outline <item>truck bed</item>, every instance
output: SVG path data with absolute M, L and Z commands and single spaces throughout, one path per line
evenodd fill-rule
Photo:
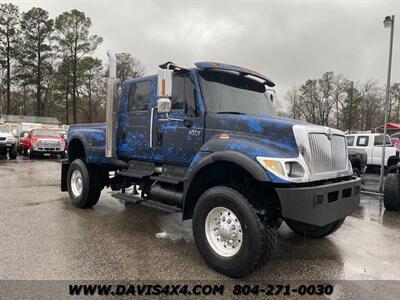
M 94 163 L 109 164 L 111 160 L 105 157 L 105 139 L 106 123 L 91 123 L 89 124 L 74 124 L 69 127 L 68 136 L 68 144 L 71 145 L 72 140 L 79 140 L 83 145 L 85 150 L 87 163 Z

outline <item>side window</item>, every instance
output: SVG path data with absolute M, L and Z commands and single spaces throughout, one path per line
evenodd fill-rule
M 350 147 L 354 145 L 354 138 L 355 140 L 354 136 L 346 136 L 347 146 L 348 146 Z
M 377 146 L 382 146 L 383 144 L 383 135 L 377 135 L 379 136 L 375 136 L 374 141 L 374 145 Z M 389 137 L 387 135 L 386 137 L 386 145 L 391 145 L 391 142 Z
M 368 146 L 369 138 L 368 136 L 358 136 L 357 139 L 357 146 L 365 147 Z
M 138 82 L 136 83 L 132 83 L 130 87 L 128 102 L 128 111 L 143 111 L 148 110 L 150 93 L 151 83 L 152 82 L 147 80 L 147 81 Z
M 195 87 L 193 83 L 189 74 L 175 74 L 173 78 L 173 84 L 172 97 L 171 101 L 173 110 L 183 110 L 184 108 L 186 114 L 193 116 L 196 106 Z

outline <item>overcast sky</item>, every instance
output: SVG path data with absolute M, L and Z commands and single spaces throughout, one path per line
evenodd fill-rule
M 52 18 L 65 11 L 75 8 L 84 12 L 93 20 L 92 32 L 102 36 L 105 40 L 94 54 L 106 60 L 106 49 L 112 49 L 116 52 L 129 52 L 142 61 L 148 74 L 155 73 L 159 64 L 168 61 L 187 67 L 193 66 L 194 62 L 203 60 L 229 63 L 253 69 L 265 74 L 275 81 L 280 100 L 289 88 L 302 83 L 309 78 L 318 78 L 325 70 L 343 74 L 350 79 L 361 82 L 370 78 L 377 78 L 383 85 L 386 81 L 389 40 L 389 30 L 383 27 L 384 16 L 395 14 L 396 19 L 392 74 L 393 81 L 400 81 L 400 0 L 388 1 L 263 1 L 259 0 L 247 1 L 121 1 L 80 0 L 58 1 L 15 1 L 9 1 L 16 4 L 24 11 L 34 6 L 38 6 L 49 11 Z

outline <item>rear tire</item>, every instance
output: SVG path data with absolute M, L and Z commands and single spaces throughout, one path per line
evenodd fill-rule
M 296 233 L 302 236 L 308 237 L 311 238 L 322 238 L 333 233 L 341 227 L 344 222 L 345 218 L 344 218 L 329 224 L 321 227 L 292 220 L 286 220 L 286 222 L 289 228 Z
M 68 171 L 67 178 L 67 182 L 68 192 L 73 205 L 79 208 L 89 208 L 93 206 L 98 202 L 100 195 L 101 191 L 104 187 L 104 183 L 103 178 L 100 178 L 93 167 L 87 165 L 80 159 L 75 159 L 71 164 Z
M 385 180 L 384 189 L 384 205 L 386 210 L 391 211 L 395 211 L 400 210 L 400 175 L 398 174 L 391 173 L 389 174 L 388 174 Z
M 216 186 L 205 191 L 201 196 L 195 206 L 193 218 L 193 232 L 196 244 L 200 253 L 208 265 L 219 272 L 231 277 L 237 278 L 242 277 L 250 273 L 263 266 L 267 260 L 271 255 L 276 243 L 277 238 L 277 234 L 275 229 L 266 224 L 262 223 L 255 210 L 245 196 L 234 189 L 224 186 Z
M 17 147 L 16 146 L 11 150 L 9 152 L 9 156 L 10 160 L 16 159 L 18 155 Z

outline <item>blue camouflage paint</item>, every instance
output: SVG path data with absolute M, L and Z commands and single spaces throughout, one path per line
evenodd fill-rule
M 189 166 L 188 173 L 192 171 L 199 162 L 212 152 L 233 151 L 241 153 L 254 160 L 259 156 L 282 158 L 294 158 L 299 155 L 292 128 L 294 124 L 305 123 L 300 121 L 258 114 L 246 115 L 212 114 L 206 114 L 199 81 L 196 69 L 191 69 L 190 73 L 196 89 L 196 97 L 198 102 L 199 116 L 193 119 L 191 128 L 185 127 L 182 122 L 169 121 L 164 123 L 157 120 L 163 116 L 156 114 L 154 124 L 155 128 L 153 135 L 163 132 L 163 147 L 156 145 L 151 150 L 149 146 L 150 108 L 156 106 L 157 76 L 150 76 L 128 80 L 123 83 L 120 96 L 117 141 L 117 153 L 119 159 L 140 159 L 165 163 L 183 164 Z M 105 149 L 105 123 L 100 124 L 93 124 L 71 125 L 68 137 L 69 141 L 76 138 L 83 142 L 88 163 L 107 164 L 111 161 L 104 157 Z M 151 94 L 149 100 L 148 110 L 143 112 L 128 112 L 129 90 L 131 83 L 151 80 Z M 201 69 L 216 68 L 223 70 L 234 70 L 260 77 L 256 72 L 234 66 L 220 64 L 216 65 L 207 62 L 195 64 Z M 285 183 L 287 182 L 269 172 L 265 171 L 271 181 L 278 183 Z M 188 118 L 183 111 L 171 111 L 170 116 L 174 118 Z M 229 139 L 219 139 L 221 133 L 229 134 Z M 188 134 L 191 130 L 195 131 L 199 136 Z M 125 131 L 125 141 L 121 138 Z M 264 76 L 264 80 L 270 80 Z

